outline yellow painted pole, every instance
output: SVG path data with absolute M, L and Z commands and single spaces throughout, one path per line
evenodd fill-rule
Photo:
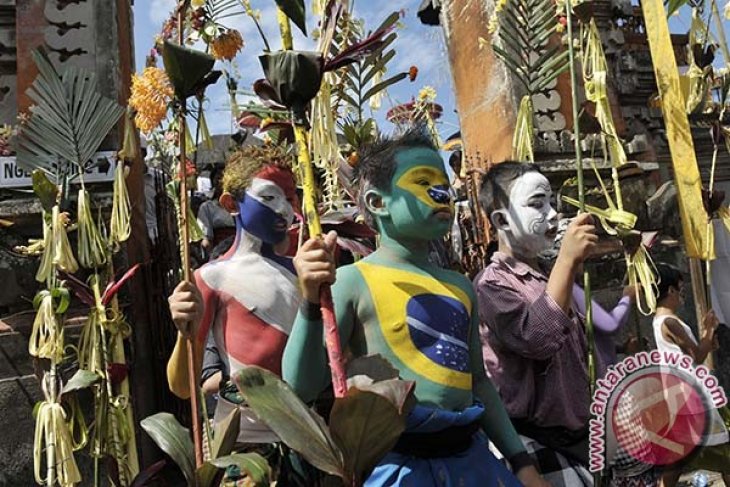
M 342 351 L 334 310 L 330 284 L 323 284 L 320 291 L 320 305 L 325 333 L 326 347 L 330 366 L 335 397 L 343 397 L 347 391 L 346 376 Z M 322 235 L 322 230 L 317 207 L 316 186 L 311 158 L 309 154 L 307 129 L 293 120 L 293 124 L 299 167 L 302 175 L 303 199 L 303 207 L 308 226 L 310 237 L 318 237 Z M 293 41 L 289 19 L 281 9 L 277 9 L 277 19 L 279 24 L 282 40 L 282 49 L 287 50 L 293 50 Z
M 672 46 L 666 12 L 662 0 L 642 0 L 641 5 L 658 88 L 672 161 L 675 183 L 677 188 L 679 207 L 687 256 L 691 258 L 707 259 L 707 237 L 706 233 L 707 215 L 702 202 L 701 190 L 702 186 L 689 124 L 680 87 L 679 73 Z

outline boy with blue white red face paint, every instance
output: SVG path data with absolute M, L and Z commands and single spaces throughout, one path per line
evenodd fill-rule
M 484 374 L 479 338 L 475 296 L 469 281 L 463 275 L 433 265 L 428 258 L 429 241 L 442 237 L 450 230 L 454 212 L 448 180 L 439 152 L 425 133 L 414 129 L 397 138 L 385 138 L 362 150 L 357 168 L 360 204 L 367 221 L 380 235 L 379 249 L 353 265 L 340 267 L 335 275 L 333 255 L 334 234 L 305 242 L 295 259 L 305 300 L 285 351 L 282 376 L 305 401 L 313 400 L 328 386 L 330 374 L 323 342 L 322 322 L 318 304 L 320 284 L 331 281 L 335 312 L 344 350 L 353 358 L 379 353 L 398 369 L 401 378 L 415 382 L 416 405 L 406 420 L 406 429 L 393 450 L 380 460 L 364 483 L 365 487 L 398 486 L 515 487 L 522 484 L 532 487 L 545 486 L 509 421 L 495 389 Z M 509 461 L 516 473 L 516 478 L 490 453 L 484 432 Z
M 577 216 L 566 230 L 555 265 L 549 275 L 545 275 L 538 264 L 538 254 L 552 246 L 557 232 L 557 214 L 551 205 L 552 191 L 549 183 L 535 165 L 508 161 L 496 165 L 486 174 L 480 193 L 480 202 L 499 238 L 499 250 L 492 256 L 491 264 L 478 275 L 474 281 L 479 303 L 480 329 L 485 365 L 505 404 L 506 409 L 529 452 L 539 461 L 542 474 L 555 486 L 592 485 L 592 477 L 586 468 L 588 455 L 589 383 L 587 371 L 587 346 L 583 316 L 573 300 L 575 278 L 597 240 L 592 219 L 587 213 Z M 604 368 L 598 356 L 599 370 Z
M 223 193 L 220 199 L 221 205 L 232 214 L 236 224 L 236 238 L 230 250 L 218 259 L 203 266 L 195 272 L 195 284 L 181 282 L 169 300 L 172 317 L 180 331 L 176 345 L 168 364 L 168 379 L 171 391 L 181 398 L 189 397 L 186 353 L 184 335 L 192 334 L 196 343 L 196 361 L 199 365 L 206 337 L 211 333 L 222 359 L 227 377 L 250 365 L 260 366 L 280 375 L 282 354 L 301 300 L 291 258 L 281 256 L 288 248 L 288 230 L 295 217 L 295 209 L 299 206 L 293 173 L 287 156 L 278 150 L 246 147 L 229 156 L 223 178 Z M 269 445 L 279 441 L 278 437 L 247 408 L 241 407 L 242 415 L 239 442 L 256 445 Z M 220 397 L 216 410 L 216 421 L 223 420 L 235 405 Z M 308 485 L 312 484 L 286 481 L 280 476 L 281 485 Z

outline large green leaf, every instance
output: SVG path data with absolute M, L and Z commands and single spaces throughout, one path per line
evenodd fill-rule
M 363 103 L 370 99 L 374 95 L 386 89 L 390 86 L 402 80 L 408 76 L 408 73 L 399 73 L 375 85 L 371 88 L 363 95 L 362 99 Z
M 59 184 L 61 175 L 71 173 L 70 165 L 76 165 L 75 172 L 83 172 L 92 156 L 123 113 L 123 108 L 113 100 L 103 97 L 97 90 L 96 75 L 92 72 L 71 67 L 59 74 L 43 49 L 37 49 L 31 53 L 39 73 L 27 93 L 34 104 L 30 109 L 31 115 L 20 131 L 17 141 L 17 164 L 30 170 L 41 169 Z
M 206 462 L 195 471 L 196 483 L 196 487 L 219 487 L 222 479 L 224 477 L 225 473 L 214 465 L 208 462 Z
M 306 17 L 304 0 L 276 0 L 277 5 L 285 14 L 302 32 L 305 36 L 307 35 L 306 28 Z
M 211 461 L 211 464 L 219 468 L 226 468 L 232 465 L 235 465 L 253 481 L 255 486 L 266 487 L 270 486 L 271 476 L 271 470 L 265 458 L 256 453 L 238 453 L 219 458 Z
M 44 210 L 49 213 L 51 212 L 54 205 L 56 204 L 58 195 L 58 187 L 50 181 L 43 170 L 37 169 L 32 172 L 32 177 L 33 191 L 39 199 Z
M 352 359 L 347 364 L 347 372 L 348 378 L 359 376 L 365 376 L 371 379 L 371 381 L 383 381 L 391 379 L 395 379 L 399 377 L 399 372 L 389 361 L 379 354 L 373 354 Z
M 170 81 L 174 88 L 176 97 L 180 100 L 184 100 L 191 96 L 195 95 L 197 90 L 205 83 L 206 76 L 210 74 L 215 62 L 214 57 L 206 53 L 167 41 L 165 41 L 163 51 L 163 60 L 166 72 Z
M 213 441 L 211 447 L 211 458 L 215 459 L 230 453 L 235 445 L 240 429 L 240 423 L 241 411 L 237 406 L 228 415 L 224 420 L 217 424 L 215 428 Z
M 400 413 L 395 405 L 387 398 L 377 393 L 350 388 L 344 398 L 336 398 L 330 417 L 330 426 L 333 437 L 344 454 L 347 474 L 346 483 L 352 482 L 360 485 L 366 472 L 370 471 L 385 454 L 392 449 L 405 428 L 406 422 L 405 415 Z
M 140 422 L 141 427 L 147 432 L 160 449 L 170 456 L 176 463 L 183 473 L 187 481 L 191 486 L 195 481 L 195 471 L 194 448 L 190 435 L 189 430 L 181 426 L 172 414 L 163 412 L 148 417 Z
M 93 372 L 83 369 L 79 369 L 63 387 L 62 392 L 63 394 L 74 391 L 87 388 L 94 384 L 100 380 L 100 376 Z
M 340 476 L 344 476 L 344 461 L 341 452 L 334 441 L 323 419 L 304 404 L 296 395 L 289 386 L 270 371 L 254 366 L 250 366 L 237 373 L 232 379 L 250 407 L 281 439 L 288 446 L 299 453 L 314 466 L 328 473 Z

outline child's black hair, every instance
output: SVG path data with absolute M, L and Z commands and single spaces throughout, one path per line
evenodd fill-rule
M 674 266 L 664 263 L 658 263 L 656 267 L 658 272 L 658 290 L 657 301 L 660 302 L 668 296 L 669 290 L 673 287 L 679 291 L 679 284 L 684 280 L 681 272 Z
M 535 164 L 510 160 L 502 162 L 491 167 L 487 173 L 482 183 L 479 194 L 479 201 L 482 208 L 491 219 L 492 211 L 506 207 L 508 205 L 510 188 L 513 182 L 524 174 L 531 172 L 541 172 Z
M 355 168 L 354 175 L 358 183 L 358 199 L 362 213 L 366 221 L 371 227 L 375 228 L 374 219 L 367 209 L 364 199 L 368 189 L 375 188 L 386 192 L 391 190 L 392 179 L 396 171 L 396 155 L 400 150 L 421 147 L 439 151 L 425 125 L 418 124 L 413 126 L 398 136 L 385 136 L 379 135 L 377 139 L 369 145 L 363 147 L 360 151 L 359 160 Z

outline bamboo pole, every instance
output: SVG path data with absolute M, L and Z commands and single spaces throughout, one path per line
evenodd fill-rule
M 330 285 L 324 283 L 320 290 L 320 305 L 325 332 L 325 340 L 331 372 L 335 397 L 343 397 L 347 390 L 346 376 L 341 344 L 339 336 Z M 303 195 L 303 208 L 307 221 L 310 237 L 319 238 L 323 235 L 317 207 L 316 184 L 307 141 L 307 128 L 293 120 L 294 132 L 300 169 L 302 175 Z M 277 16 L 284 50 L 293 50 L 293 42 L 290 21 L 284 12 L 278 7 Z
M 580 133 L 577 88 L 578 90 L 578 80 L 574 45 L 572 13 L 572 0 L 566 0 L 566 16 L 571 86 L 574 146 L 576 162 L 579 208 L 580 213 L 585 213 L 585 191 Z M 585 325 L 588 350 L 589 404 L 593 397 L 596 381 L 596 370 L 594 328 L 592 313 L 591 284 L 590 275 L 584 264 L 583 275 L 583 286 L 585 301 Z M 601 471 L 594 473 L 594 485 L 601 485 Z
M 179 160 L 179 176 L 180 180 L 179 199 L 179 224 L 181 251 L 181 263 L 184 281 L 192 282 L 192 276 L 190 266 L 190 254 L 188 228 L 188 206 L 189 208 L 187 180 L 186 127 L 186 100 L 178 100 L 180 104 L 178 116 L 179 127 L 178 142 L 180 155 Z M 185 340 L 186 345 L 192 429 L 195 451 L 196 468 L 202 466 L 203 460 L 202 438 L 200 424 L 198 384 L 196 374 L 195 337 L 187 336 Z M 184 46 L 184 20 L 189 4 L 189 0 L 181 0 L 178 6 L 178 44 Z

